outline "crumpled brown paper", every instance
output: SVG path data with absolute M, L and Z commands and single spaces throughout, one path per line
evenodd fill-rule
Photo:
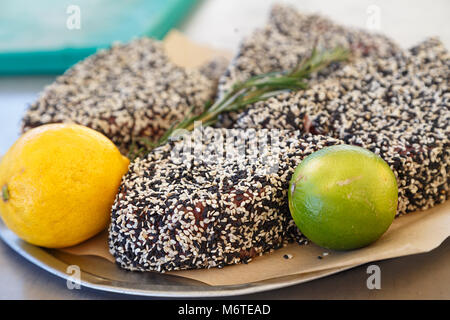
M 359 265 L 374 261 L 431 251 L 440 245 L 450 234 L 450 201 L 434 208 L 424 211 L 412 213 L 395 219 L 388 231 L 377 241 L 369 246 L 361 249 L 343 252 L 332 251 L 321 248 L 313 244 L 303 245 L 291 244 L 283 248 L 256 258 L 248 264 L 228 266 L 221 269 L 217 268 L 170 272 L 166 273 L 201 281 L 210 285 L 231 285 L 255 282 L 287 276 L 295 276 L 306 280 L 310 280 L 334 273 Z M 218 55 L 229 58 L 230 54 L 225 51 L 219 51 L 203 46 L 195 45 L 178 32 L 171 32 L 165 40 L 165 46 L 170 58 L 179 65 L 189 67 L 196 67 Z M 107 230 L 95 237 L 77 246 L 64 249 L 60 249 L 71 254 L 100 256 L 114 263 L 114 257 L 109 253 L 107 241 Z M 290 259 L 286 259 L 284 255 L 289 255 Z

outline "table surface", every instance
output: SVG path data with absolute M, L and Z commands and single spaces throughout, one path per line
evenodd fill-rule
M 367 268 L 370 264 L 362 266 L 328 277 L 303 284 L 268 292 L 238 297 L 249 299 L 450 299 L 450 239 L 447 239 L 440 247 L 428 253 L 376 262 L 381 271 L 381 289 L 368 290 L 366 282 L 368 277 Z M 379 12 L 379 31 L 387 34 L 404 47 L 411 46 L 427 37 L 438 36 L 448 48 L 450 44 L 450 23 L 448 16 L 450 1 L 433 1 L 433 7 L 429 2 L 400 0 L 394 1 L 309 0 L 299 1 L 292 0 L 283 2 L 292 4 L 304 12 L 320 12 L 343 24 L 365 28 L 370 15 L 374 9 Z M 214 47 L 235 50 L 241 38 L 265 22 L 269 8 L 274 1 L 246 0 L 204 0 L 198 6 L 180 27 L 181 31 L 194 41 L 210 45 Z M 85 288 L 78 290 L 68 290 L 65 281 L 50 274 L 35 266 L 16 254 L 0 240 L 0 299 L 109 299 L 142 298 L 102 292 Z M 55 77 L 51 76 L 0 77 L 0 154 L 4 153 L 18 136 L 20 119 L 25 109 L 37 96 L 44 86 L 51 83 Z

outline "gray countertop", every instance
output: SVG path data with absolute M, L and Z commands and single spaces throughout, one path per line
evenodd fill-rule
M 240 297 L 240 298 L 281 299 L 450 299 L 450 239 L 447 239 L 440 247 L 428 253 L 376 262 L 381 270 L 381 290 L 369 290 L 366 285 L 368 264 L 341 273 L 311 282 L 269 292 Z M 291 3 L 301 10 L 308 12 L 320 12 L 344 24 L 365 28 L 374 5 L 379 12 L 379 31 L 387 34 L 405 48 L 431 36 L 439 36 L 448 48 L 450 44 L 450 22 L 447 17 L 450 10 L 450 1 L 440 0 L 433 1 L 433 5 L 426 1 L 408 1 L 404 0 L 390 1 L 310 0 L 298 1 L 281 1 Z M 180 28 L 192 40 L 219 48 L 235 50 L 241 38 L 249 33 L 253 28 L 264 25 L 267 15 L 268 9 L 273 1 L 247 0 L 206 0 L 201 2 Z M 106 293 L 84 288 L 80 290 L 68 290 L 64 281 L 38 268 L 19 256 L 0 241 L 0 299 L 106 299 L 137 298 L 116 294 Z M 0 154 L 4 153 L 18 136 L 20 119 L 26 106 L 33 101 L 44 86 L 54 80 L 54 76 L 35 76 L 33 77 L 0 77 Z
M 331 276 L 306 283 L 285 288 L 256 294 L 234 297 L 241 299 L 450 299 L 450 239 L 447 239 L 440 247 L 428 253 L 386 260 L 360 266 Z M 66 285 L 66 281 L 50 274 L 29 262 L 10 249 L 7 245 L 0 241 L 0 299 L 140 299 L 149 297 L 130 296 L 109 293 L 85 288 L 69 290 Z M 368 265 L 376 264 L 380 269 L 381 289 L 367 289 L 367 281 L 369 275 L 367 271 Z

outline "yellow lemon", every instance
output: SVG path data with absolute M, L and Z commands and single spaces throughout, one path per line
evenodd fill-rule
M 0 213 L 6 225 L 21 238 L 30 243 L 44 247 L 57 248 L 75 245 L 95 235 L 108 225 L 111 209 L 122 177 L 127 171 L 129 160 L 123 156 L 112 142 L 99 132 L 83 126 L 72 124 L 50 124 L 38 127 L 27 132 L 18 139 L 1 160 L 0 165 L 0 186 L 1 190 Z

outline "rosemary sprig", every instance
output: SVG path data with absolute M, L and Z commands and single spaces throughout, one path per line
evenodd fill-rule
M 294 68 L 287 72 L 272 72 L 255 76 L 245 81 L 235 83 L 228 92 L 215 102 L 206 104 L 200 114 L 194 115 L 192 111 L 196 108 L 192 107 L 188 115 L 181 121 L 173 124 L 158 141 L 153 141 L 147 137 L 139 138 L 138 141 L 133 141 L 129 155 L 131 159 L 141 156 L 152 149 L 165 143 L 174 136 L 182 129 L 190 131 L 194 129 L 195 122 L 201 121 L 203 125 L 210 125 L 217 121 L 217 117 L 222 113 L 241 110 L 246 106 L 255 102 L 262 101 L 286 91 L 305 89 L 309 86 L 305 81 L 313 73 L 323 69 L 334 62 L 346 61 L 350 55 L 349 51 L 341 47 L 337 47 L 331 50 L 324 50 L 319 52 L 316 48 L 313 49 L 310 56 L 301 62 Z M 139 142 L 145 146 L 138 149 L 136 142 Z

